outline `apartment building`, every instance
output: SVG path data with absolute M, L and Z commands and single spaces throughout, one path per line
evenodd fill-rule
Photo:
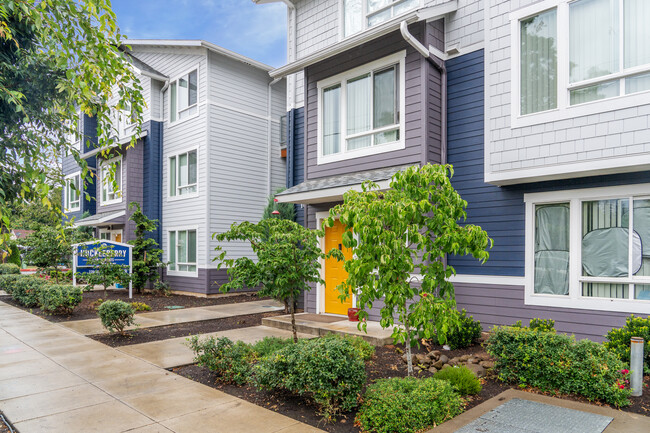
M 558 330 L 597 340 L 631 313 L 650 314 L 650 176 L 648 171 L 650 160 L 650 50 L 647 46 L 650 3 L 640 0 L 450 0 L 282 0 L 288 7 L 288 64 L 269 72 L 272 78 L 287 78 L 288 146 L 288 176 L 294 185 L 278 197 L 282 201 L 302 204 L 307 227 L 319 229 L 330 208 L 341 201 L 344 192 L 370 179 L 387 189 L 390 176 L 406 165 L 446 162 L 454 166 L 453 184 L 468 204 L 468 222 L 482 226 L 495 241 L 488 261 L 482 265 L 470 257 L 447 257 L 447 262 L 458 274 L 453 278 L 458 304 L 488 327 L 537 317 L 554 319 Z M 314 313 L 341 314 L 353 303 L 341 304 L 333 287 L 345 276 L 325 261 L 322 276 L 328 283 L 305 294 L 305 309 Z M 326 229 L 324 244 L 340 243 L 341 226 Z M 378 319 L 378 311 L 371 311 L 371 319 Z
M 212 238 L 213 233 L 226 231 L 233 222 L 255 221 L 260 219 L 270 193 L 286 184 L 286 162 L 281 141 L 281 123 L 285 115 L 286 84 L 284 80 L 273 81 L 268 74 L 271 67 L 204 41 L 196 40 L 130 40 L 127 55 L 131 60 L 143 90 L 146 105 L 141 131 L 133 147 L 127 146 L 135 132 L 126 115 L 118 127 L 117 145 L 107 158 L 99 158 L 95 128 L 92 117 L 82 116 L 79 127 L 85 138 L 78 143 L 83 147 L 81 155 L 93 169 L 96 181 L 84 180 L 88 195 L 78 195 L 69 185 L 80 185 L 80 171 L 72 156 L 65 157 L 63 163 L 66 185 L 63 201 L 67 216 L 74 219 L 76 225 L 94 226 L 96 237 L 128 243 L 134 236 L 128 203 L 139 202 L 146 216 L 160 221 L 159 230 L 153 235 L 163 250 L 163 261 L 168 262 L 163 278 L 174 290 L 207 294 L 217 292 L 220 284 L 227 280 L 226 270 L 217 270 L 213 260 L 217 243 Z M 253 253 L 244 243 L 228 243 L 228 251 L 236 258 Z M 115 183 L 106 181 L 111 166 L 115 169 Z

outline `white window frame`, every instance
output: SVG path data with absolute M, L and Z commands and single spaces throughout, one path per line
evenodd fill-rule
M 518 128 L 616 110 L 647 104 L 650 90 L 625 95 L 625 84 L 623 78 L 644 73 L 650 72 L 650 64 L 621 70 L 616 73 L 575 83 L 569 83 L 569 4 L 577 0 L 545 0 L 513 12 L 509 15 L 510 23 L 511 47 L 511 128 Z M 529 18 L 552 9 L 557 9 L 557 108 L 524 115 L 520 114 L 521 109 L 520 94 L 521 90 L 520 71 L 520 51 L 521 45 L 520 22 L 525 19 Z M 574 105 L 570 105 L 569 94 L 570 90 L 615 80 L 620 79 L 620 86 L 619 96 Z M 624 61 L 622 41 L 619 48 L 619 62 Z M 623 13 L 619 13 L 620 33 L 623 34 Z M 622 12 L 623 0 L 619 0 Z
M 121 154 L 120 156 L 115 157 L 105 160 L 100 163 L 99 173 L 100 190 L 100 206 L 106 206 L 123 202 L 124 182 L 125 184 L 124 173 L 123 158 Z M 104 168 L 108 169 L 108 166 L 119 161 L 120 179 L 120 189 L 117 193 L 120 197 L 109 200 L 104 201 L 103 198 L 104 194 L 104 190 L 108 185 L 104 181 Z
M 200 113 L 200 65 L 196 63 L 196 65 L 179 74 L 170 80 L 167 93 L 168 98 L 167 107 L 168 112 L 167 116 L 167 120 L 170 127 L 177 125 L 189 120 L 197 117 Z M 176 99 L 176 119 L 172 122 L 171 117 L 172 110 L 171 103 L 172 84 L 176 83 L 176 90 L 178 93 L 178 80 L 188 75 L 195 70 L 197 74 L 197 92 L 196 103 L 181 110 L 178 110 L 178 95 Z M 192 110 L 190 109 L 196 108 L 195 113 L 185 118 L 181 119 L 178 117 L 181 112 Z
M 76 212 L 81 210 L 81 198 L 83 190 L 81 182 L 81 172 L 76 172 L 65 176 L 64 181 L 65 188 L 64 189 L 64 204 L 65 212 Z M 69 188 L 70 188 L 71 179 L 79 178 L 79 189 L 77 192 L 77 205 L 74 207 L 66 207 L 68 203 L 68 196 L 70 192 Z
M 323 164 L 404 149 L 405 145 L 405 65 L 406 50 L 399 52 L 317 82 L 318 95 L 317 158 L 317 165 Z M 346 150 L 346 141 L 348 137 L 346 131 L 347 127 L 346 82 L 361 75 L 398 64 L 399 122 L 399 140 L 389 143 L 371 146 L 353 150 Z M 341 85 L 340 99 L 341 107 L 340 112 L 341 150 L 338 154 L 323 155 L 323 148 L 322 137 L 323 127 L 322 123 L 323 117 L 323 91 L 337 84 Z M 359 135 L 369 135 L 373 132 L 381 132 L 382 128 L 365 132 Z
M 82 146 L 83 129 L 82 128 L 82 115 L 81 111 L 78 111 L 75 116 L 75 120 L 76 126 L 74 134 L 66 133 L 65 136 L 67 142 L 80 153 Z M 66 122 L 67 126 L 70 126 L 70 121 Z M 69 152 L 66 152 L 66 156 L 70 154 Z
M 347 35 L 345 33 L 345 0 L 339 0 L 339 40 L 346 39 L 359 34 L 371 28 L 379 26 L 389 21 L 391 21 L 399 17 L 407 14 L 424 6 L 424 0 L 419 0 L 418 5 L 417 6 L 398 15 L 395 15 L 389 19 L 381 23 L 371 26 L 368 25 L 368 20 L 370 16 L 378 14 L 397 5 L 407 0 L 394 0 L 391 4 L 371 13 L 368 13 L 367 8 L 367 0 L 362 0 L 362 9 L 363 25 L 361 30 Z
M 199 179 L 199 168 L 200 162 L 198 145 L 169 155 L 167 156 L 166 171 L 166 176 L 167 184 L 166 191 L 167 201 L 175 201 L 198 197 L 199 195 L 200 184 Z M 179 156 L 193 151 L 195 151 L 197 156 L 197 172 L 196 191 L 191 193 L 180 195 L 178 193 L 178 181 L 179 169 L 178 171 Z M 171 184 L 170 180 L 171 173 L 170 168 L 170 161 L 172 158 L 176 158 L 176 186 L 177 192 L 174 197 L 170 193 Z
M 172 227 L 166 229 L 167 239 L 166 261 L 170 261 L 171 239 L 170 232 L 176 232 L 176 239 L 178 239 L 177 235 L 179 231 L 196 231 L 196 263 L 180 263 L 183 264 L 195 264 L 197 270 L 193 271 L 187 271 L 171 270 L 167 267 L 167 275 L 172 276 L 177 276 L 198 277 L 199 263 L 199 249 L 200 235 L 199 228 L 196 224 L 192 226 Z M 174 266 L 178 267 L 178 261 L 177 259 Z
M 633 299 L 633 291 L 629 289 L 629 299 L 621 299 L 590 297 L 583 297 L 581 283 L 585 281 L 602 282 L 609 282 L 607 278 L 582 276 L 582 261 L 581 257 L 582 239 L 582 202 L 587 201 L 628 198 L 644 198 L 650 195 L 650 184 L 639 184 L 597 188 L 582 189 L 524 194 L 526 212 L 525 245 L 525 304 L 530 305 L 622 312 L 638 314 L 650 314 L 650 300 Z M 535 205 L 570 202 L 569 282 L 569 295 L 538 294 L 534 293 Z M 635 277 L 629 278 L 615 278 L 616 283 L 627 284 L 650 284 L 650 276 L 644 277 Z

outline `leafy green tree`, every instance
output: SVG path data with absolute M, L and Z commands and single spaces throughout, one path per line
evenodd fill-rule
M 269 196 L 267 205 L 264 210 L 262 217 L 262 219 L 278 218 L 283 219 L 294 221 L 295 219 L 295 208 L 294 204 L 290 203 L 281 203 L 277 202 L 276 195 L 285 190 L 285 188 L 281 188 L 277 189 L 274 195 Z M 273 214 L 274 210 L 278 212 L 277 214 Z
M 486 232 L 477 226 L 458 224 L 467 217 L 465 210 L 467 204 L 453 188 L 450 181 L 454 171 L 450 165 L 426 165 L 422 167 L 414 166 L 393 175 L 388 191 L 379 191 L 377 185 L 370 181 L 363 183 L 363 192 L 349 191 L 344 194 L 344 203 L 332 208 L 326 224 L 332 226 L 336 217 L 348 228 L 343 237 L 344 246 L 354 249 L 355 256 L 344 264 L 348 279 L 338 287 L 343 300 L 352 292 L 356 293 L 360 319 L 368 318 L 367 310 L 377 301 L 383 300 L 380 323 L 383 328 L 393 327 L 393 338 L 407 347 L 408 373 L 412 375 L 411 348 L 416 334 L 428 339 L 437 334 L 438 341 L 445 342 L 448 330 L 459 326 L 453 285 L 448 278 L 456 273 L 453 267 L 446 265 L 444 259 L 447 254 L 462 255 L 470 254 L 483 262 L 490 256 L 486 250 L 491 241 Z M 328 254 L 343 260 L 342 252 L 335 249 Z M 414 284 L 414 275 L 419 272 L 422 276 L 420 284 Z M 396 318 L 401 325 L 396 326 Z
M 163 264 L 161 260 L 162 255 L 162 251 L 155 240 L 147 237 L 147 233 L 155 231 L 157 227 L 158 221 L 149 219 L 141 210 L 140 205 L 134 201 L 129 204 L 130 209 L 135 209 L 130 218 L 135 224 L 135 239 L 128 242 L 129 244 L 133 245 L 132 256 L 133 263 L 132 282 L 138 293 L 140 293 L 147 282 L 157 282 L 160 276 L 159 271 Z
M 281 300 L 286 300 L 290 307 L 293 338 L 297 342 L 297 334 L 295 322 L 295 302 L 303 291 L 311 290 L 310 283 L 323 282 L 320 276 L 320 259 L 326 256 L 321 252 L 318 238 L 324 234 L 320 231 L 310 230 L 292 221 L 281 219 L 267 219 L 255 224 L 246 221 L 240 224 L 234 223 L 228 232 L 212 235 L 219 241 L 243 241 L 248 242 L 257 258 L 257 262 L 247 256 L 228 260 L 221 246 L 214 248 L 220 254 L 215 258 L 219 269 L 223 266 L 227 267 L 230 281 L 220 287 L 221 292 L 226 292 L 247 287 L 260 287 L 259 296 L 269 296 Z
M 12 228 L 26 230 L 38 230 L 41 226 L 60 227 L 61 223 L 61 219 L 59 215 L 62 201 L 62 188 L 57 187 L 49 191 L 48 197 L 50 206 L 44 204 L 40 201 L 24 202 L 15 202 L 10 208 L 11 215 L 10 216 Z
M 114 142 L 115 127 L 112 120 L 129 106 L 139 132 L 144 104 L 138 79 L 122 51 L 125 38 L 119 31 L 109 0 L 6 0 L 0 3 L 0 135 L 2 142 L 0 149 L 0 245 L 8 240 L 11 223 L 10 206 L 17 201 L 38 202 L 51 209 L 56 209 L 49 196 L 51 190 L 64 182 L 59 172 L 51 169 L 61 154 L 68 153 L 73 155 L 81 167 L 82 180 L 91 175 L 86 162 L 66 138 L 66 134 L 77 134 L 75 120 L 78 112 L 94 117 L 97 124 L 98 147 L 104 157 Z
M 59 265 L 65 265 L 69 263 L 69 258 L 71 254 L 71 246 L 68 238 L 63 236 L 60 230 L 49 226 L 43 226 L 25 239 L 24 243 L 27 248 L 25 256 L 25 261 L 35 266 L 41 271 L 56 270 Z M 58 276 L 55 277 L 58 283 Z
M 103 288 L 103 299 L 107 299 L 108 296 L 107 291 L 108 287 L 113 286 L 119 283 L 125 286 L 130 282 L 131 276 L 128 272 L 128 267 L 120 264 L 114 263 L 111 257 L 98 254 L 95 256 L 87 259 L 88 266 L 94 267 L 94 271 L 85 273 L 77 272 L 76 278 L 85 281 L 90 291 L 96 285 L 101 285 Z M 103 246 L 98 249 L 101 250 L 111 249 Z

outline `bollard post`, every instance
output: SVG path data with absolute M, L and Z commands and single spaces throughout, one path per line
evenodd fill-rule
M 632 337 L 631 340 L 630 365 L 630 380 L 631 396 L 638 397 L 642 396 L 643 380 L 644 340 L 639 337 Z

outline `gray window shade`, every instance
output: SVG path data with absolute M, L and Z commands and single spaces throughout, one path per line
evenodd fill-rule
M 553 109 L 557 107 L 557 9 L 553 9 L 520 22 L 520 62 L 521 102 L 520 111 L 522 115 Z
M 176 232 L 172 231 L 173 232 L 169 232 L 169 263 L 168 268 L 171 270 L 175 270 L 176 256 L 176 247 L 177 249 L 176 240 Z
M 570 210 L 568 202 L 559 204 L 541 205 L 535 207 L 535 255 L 534 292 L 538 294 L 569 295 L 569 256 Z
M 188 105 L 191 106 L 197 102 L 197 71 L 195 70 L 190 72 L 188 76 Z
M 339 85 L 323 90 L 323 118 L 322 123 L 323 133 L 323 155 L 335 154 L 340 152 L 340 97 L 341 87 Z
M 169 93 L 170 101 L 170 122 L 174 122 L 176 120 L 177 106 L 177 86 L 176 82 L 175 82 L 171 84 Z
M 396 108 L 395 82 L 396 78 L 395 67 L 389 69 L 374 73 L 374 128 L 378 128 L 395 124 L 397 123 Z
M 188 153 L 188 184 L 195 184 L 197 181 L 197 155 L 196 150 Z

